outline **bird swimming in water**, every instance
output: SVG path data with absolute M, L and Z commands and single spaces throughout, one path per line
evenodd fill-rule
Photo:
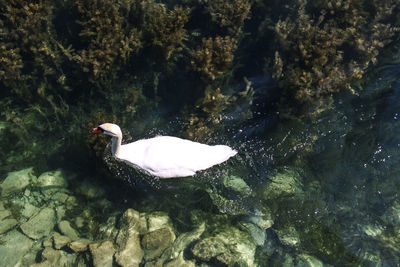
M 161 178 L 165 178 L 186 177 L 195 175 L 197 171 L 204 170 L 221 163 L 236 155 L 237 151 L 225 145 L 216 145 L 212 146 L 176 137 L 168 136 L 159 136 L 152 138 L 139 140 L 128 144 L 122 145 L 122 132 L 118 125 L 110 123 L 104 123 L 93 129 L 92 133 L 97 134 L 103 133 L 112 137 L 112 154 L 115 158 L 143 171 L 147 174 Z

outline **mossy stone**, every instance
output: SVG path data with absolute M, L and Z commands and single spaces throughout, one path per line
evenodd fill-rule
M 148 260 L 152 260 L 160 256 L 164 251 L 166 249 L 171 246 L 175 239 L 175 235 L 170 228 L 162 228 L 150 232 L 143 235 L 141 242 L 142 246 L 145 251 L 145 259 Z
M 115 250 L 114 246 L 112 242 L 107 240 L 99 243 L 93 243 L 89 245 L 89 247 L 91 254 L 93 258 L 93 263 L 94 267 L 112 267 L 113 265 L 113 258 L 115 251 Z
M 237 176 L 232 175 L 230 176 L 225 176 L 223 179 L 223 183 L 226 187 L 231 189 L 241 194 L 246 196 L 250 195 L 252 190 L 251 189 L 243 179 Z
M 68 184 L 66 180 L 62 171 L 61 170 L 57 170 L 55 171 L 51 171 L 43 173 L 38 177 L 37 181 L 37 185 L 40 187 L 67 187 Z
M 55 213 L 53 209 L 51 208 L 43 208 L 39 213 L 32 217 L 26 222 L 21 225 L 20 227 L 24 234 L 28 236 L 33 239 L 39 239 L 43 237 L 48 236 L 53 229 L 55 224 Z
M 63 220 L 58 223 L 58 228 L 62 234 L 63 234 L 68 237 L 72 240 L 78 240 L 79 238 L 79 234 L 76 230 L 72 228 L 69 222 L 70 221 Z
M 282 173 L 275 174 L 277 175 L 268 178 L 272 181 L 263 189 L 263 198 L 267 200 L 296 196 L 301 197 L 302 193 L 303 193 L 302 188 L 302 184 L 299 175 L 295 171 L 289 170 Z
M 13 230 L 3 235 L 2 236 L 0 246 L 0 266 L 18 266 L 22 258 L 32 247 L 34 242 L 29 238 L 17 230 Z
M 1 194 L 2 196 L 6 196 L 11 194 L 15 192 L 19 192 L 21 191 L 37 179 L 35 175 L 33 173 L 33 167 L 25 169 L 19 171 L 9 172 L 7 176 L 0 186 L 1 190 Z

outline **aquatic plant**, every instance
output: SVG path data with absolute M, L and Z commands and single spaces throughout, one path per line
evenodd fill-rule
M 238 46 L 237 40 L 233 38 L 228 36 L 224 37 L 217 36 L 217 37 L 207 39 L 203 38 L 202 43 L 196 50 L 192 51 L 191 56 L 191 65 L 193 69 L 201 74 L 204 79 L 212 81 L 220 77 L 231 67 L 234 57 L 234 53 Z
M 317 106 L 325 106 L 322 102 L 327 100 L 335 93 L 346 90 L 354 92 L 354 82 L 362 78 L 368 67 L 377 62 L 377 57 L 382 49 L 393 41 L 399 30 L 399 21 L 395 19 L 395 10 L 399 10 L 399 4 L 392 1 L 352 1 L 330 0 L 314 2 L 303 0 L 293 1 L 295 7 L 285 19 L 280 19 L 273 25 L 267 22 L 263 27 L 272 27 L 276 37 L 270 66 L 273 70 L 273 77 L 278 81 L 279 85 L 284 91 L 286 98 L 285 102 L 295 100 L 299 107 L 293 108 L 303 110 Z
M 127 61 L 131 53 L 136 53 L 141 46 L 140 35 L 140 31 L 132 25 L 128 23 L 127 24 L 130 5 L 123 5 L 123 1 L 114 2 L 99 0 L 82 1 L 76 0 L 75 4 L 80 16 L 77 22 L 81 25 L 82 29 L 79 35 L 83 42 L 87 42 L 88 46 L 78 51 L 73 58 L 81 67 L 82 71 L 89 74 L 89 80 L 94 83 L 99 79 L 105 79 L 111 76 Z
M 212 135 L 212 134 L 221 124 L 221 114 L 227 110 L 231 109 L 239 103 L 245 102 L 251 104 L 253 100 L 253 89 L 250 82 L 245 77 L 245 88 L 237 94 L 233 95 L 228 94 L 224 95 L 219 87 L 215 89 L 211 87 L 206 88 L 203 97 L 198 100 L 193 111 L 187 118 L 187 124 L 185 132 L 185 136 L 190 139 L 203 140 Z
M 212 134 L 216 127 L 210 127 L 211 125 L 215 126 L 218 125 L 220 120 L 217 114 L 219 114 L 228 107 L 229 103 L 229 97 L 222 94 L 220 88 L 214 89 L 209 88 L 205 90 L 205 94 L 203 98 L 199 99 L 198 103 L 197 103 L 195 112 L 190 114 L 190 115 L 187 119 L 188 121 L 186 130 L 185 135 L 187 138 L 200 140 L 206 138 Z
M 197 39 L 193 37 L 189 55 L 192 69 L 199 73 L 206 82 L 211 82 L 215 80 L 231 74 L 233 65 L 234 55 L 243 36 L 242 30 L 246 19 L 250 18 L 250 11 L 251 5 L 249 1 L 243 0 L 221 1 L 210 1 L 207 0 L 199 2 L 204 6 L 204 15 L 209 15 L 202 18 L 206 20 L 210 17 L 213 23 L 207 24 L 208 31 L 200 32 L 196 29 L 193 36 L 202 36 L 200 45 L 193 41 Z
M 144 37 L 146 44 L 153 47 L 158 50 L 164 60 L 168 60 L 181 44 L 186 35 L 185 25 L 189 19 L 190 9 L 176 6 L 171 10 L 167 9 L 166 5 L 153 2 L 155 1 L 143 1 L 141 4 L 141 12 L 142 28 L 144 32 Z
M 54 99 L 50 100 L 45 96 L 45 92 L 50 88 L 46 85 L 41 86 L 37 86 L 45 80 L 52 81 L 59 72 L 59 68 L 58 53 L 55 41 L 51 33 L 52 6 L 50 2 L 45 0 L 32 1 L 28 2 L 22 1 L 13 0 L 9 1 L 2 1 L 0 4 L 1 17 L 0 15 L 0 40 L 1 44 L 0 53 L 1 53 L 0 68 L 1 81 L 7 89 L 21 97 L 25 102 L 34 101 L 55 101 Z M 36 89 L 31 85 L 37 85 Z
M 202 2 L 206 4 L 206 10 L 211 16 L 212 21 L 216 23 L 225 34 L 232 36 L 236 36 L 242 33 L 242 29 L 245 20 L 249 18 L 250 11 L 251 5 L 249 1 L 245 0 L 230 0 L 232 1 L 219 0 L 213 1 L 205 0 Z
M 18 48 L 9 48 L 3 43 L 0 47 L 0 80 L 2 80 L 5 86 L 10 87 L 16 84 L 21 78 L 21 70 L 23 67 L 22 60 Z

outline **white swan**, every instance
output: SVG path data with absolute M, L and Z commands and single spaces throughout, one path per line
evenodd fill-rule
M 197 171 L 204 170 L 227 160 L 238 153 L 226 145 L 219 145 L 211 146 L 175 137 L 167 136 L 158 136 L 153 138 L 140 140 L 129 144 L 121 145 L 122 137 L 121 129 L 118 125 L 110 123 L 105 123 L 93 129 L 93 133 L 102 133 L 112 136 L 112 155 L 116 158 L 144 171 L 149 174 L 157 177 L 164 178 L 182 177 L 193 176 Z

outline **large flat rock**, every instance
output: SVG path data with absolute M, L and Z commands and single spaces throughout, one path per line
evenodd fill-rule
M 0 186 L 1 190 L 1 194 L 2 196 L 6 196 L 16 192 L 20 192 L 30 184 L 36 181 L 36 177 L 33 173 L 33 167 L 25 169 L 19 171 L 9 172 L 7 176 Z
M 1 236 L 0 241 L 0 266 L 20 266 L 23 256 L 27 254 L 31 248 L 34 242 L 23 234 L 16 230 L 13 230 Z
M 51 208 L 44 208 L 44 209 L 34 216 L 30 218 L 27 222 L 23 223 L 20 227 L 24 234 L 33 239 L 39 239 L 46 236 L 49 236 L 50 232 L 53 231 L 56 219 L 54 210 Z

